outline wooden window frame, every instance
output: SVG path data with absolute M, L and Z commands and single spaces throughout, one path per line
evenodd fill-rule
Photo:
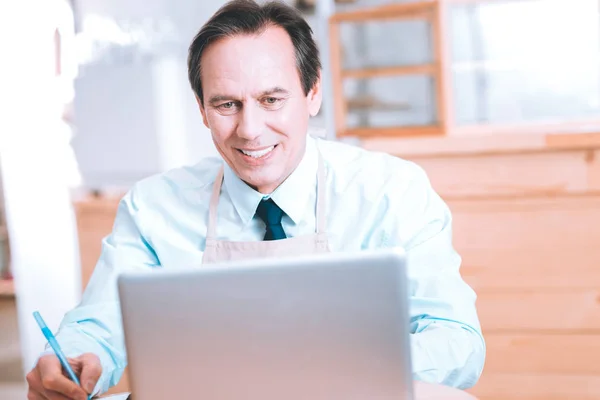
M 329 21 L 332 79 L 336 136 L 340 137 L 349 136 L 365 137 L 380 136 L 387 136 L 442 135 L 446 131 L 449 117 L 448 107 L 449 101 L 447 94 L 447 68 L 444 55 L 445 43 L 443 43 L 442 8 L 438 1 L 428 0 L 414 3 L 393 3 L 367 9 L 355 10 L 333 14 Z M 348 111 L 348 105 L 343 92 L 343 83 L 346 78 L 368 78 L 392 76 L 414 76 L 416 75 L 433 77 L 436 95 L 437 120 L 435 124 L 414 126 L 382 127 L 364 127 L 348 128 L 346 122 Z M 410 20 L 422 20 L 429 23 L 432 31 L 433 49 L 433 60 L 429 64 L 355 69 L 342 69 L 342 61 L 340 31 L 340 24 L 350 22 L 382 21 L 383 20 L 405 21 Z
M 411 3 L 394 3 L 368 8 L 335 13 L 329 20 L 331 72 L 334 101 L 334 118 L 337 137 L 357 137 L 361 139 L 377 137 L 410 137 L 419 136 L 468 135 L 522 133 L 556 132 L 583 133 L 600 130 L 600 118 L 592 117 L 584 117 L 555 122 L 497 123 L 457 126 L 454 119 L 455 111 L 453 99 L 450 46 L 444 32 L 448 31 L 445 25 L 448 21 L 447 12 L 449 6 L 499 2 L 524 2 L 533 0 L 425 0 Z M 432 125 L 387 127 L 366 127 L 348 128 L 346 122 L 348 111 L 348 105 L 343 90 L 344 80 L 348 78 L 367 78 L 389 76 L 410 76 L 423 75 L 432 77 L 435 83 L 437 115 L 437 123 Z M 432 30 L 433 60 L 430 64 L 389 67 L 357 69 L 343 69 L 342 64 L 340 29 L 340 23 L 351 22 L 394 20 L 416 20 L 429 21 Z

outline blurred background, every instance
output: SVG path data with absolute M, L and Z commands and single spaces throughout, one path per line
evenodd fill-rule
M 600 0 L 447 0 L 423 1 L 345 0 L 285 0 L 299 8 L 313 28 L 323 56 L 325 96 L 322 111 L 312 121 L 316 134 L 419 162 L 453 212 L 455 245 L 463 258 L 462 274 L 478 293 L 478 308 L 488 348 L 487 364 L 479 384 L 469 391 L 483 400 L 591 400 L 600 398 L 600 129 Z M 136 180 L 216 154 L 208 130 L 204 127 L 187 80 L 187 47 L 198 29 L 225 1 L 153 0 L 8 0 L 0 2 L 0 177 L 2 181 L 0 231 L 0 400 L 25 399 L 24 377 L 46 343 L 30 313 L 39 309 L 51 327 L 57 327 L 64 313 L 77 304 L 100 252 L 100 239 L 110 232 L 119 198 Z

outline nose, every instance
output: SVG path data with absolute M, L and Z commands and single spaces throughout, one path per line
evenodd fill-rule
M 252 105 L 246 105 L 242 110 L 240 114 L 240 118 L 237 129 L 237 135 L 241 138 L 250 141 L 258 138 L 263 130 L 264 122 L 264 116 L 259 108 Z

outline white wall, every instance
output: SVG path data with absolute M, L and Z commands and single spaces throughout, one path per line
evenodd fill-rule
M 75 226 L 68 189 L 69 179 L 65 171 L 63 162 L 68 151 L 68 137 L 60 121 L 60 108 L 56 107 L 58 95 L 54 76 L 53 47 L 53 8 L 60 0 L 21 0 L 10 2 L 0 2 L 0 51 L 2 55 L 0 72 L 0 155 L 5 206 L 10 242 L 12 269 L 15 279 L 17 304 L 24 372 L 28 371 L 45 344 L 45 340 L 32 316 L 32 311 L 39 310 L 52 330 L 57 328 L 65 312 L 76 305 L 80 291 L 80 272 L 76 242 Z
M 146 33 L 153 33 L 161 42 L 151 42 L 148 51 L 139 48 L 117 47 L 111 52 L 102 53 L 97 59 L 81 68 L 76 84 L 75 108 L 77 132 L 73 143 L 84 179 L 84 186 L 93 188 L 118 187 L 125 188 L 143 177 L 175 167 L 196 162 L 203 157 L 217 155 L 208 130 L 203 124 L 191 89 L 187 80 L 187 48 L 199 28 L 226 0 L 206 2 L 189 0 L 174 2 L 166 0 L 126 1 L 85 0 L 77 2 L 77 11 L 80 22 L 90 18 L 103 18 L 107 21 L 119 24 L 124 31 L 128 27 L 146 28 Z
M 456 118 L 458 122 L 467 124 L 481 121 L 521 123 L 556 118 L 564 119 L 598 116 L 600 112 L 600 3 L 596 0 L 536 0 L 538 1 L 489 3 L 478 7 L 455 7 L 451 13 L 455 88 Z

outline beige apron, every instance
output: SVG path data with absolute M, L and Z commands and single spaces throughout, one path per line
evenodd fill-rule
M 321 156 L 319 155 L 318 162 L 317 186 L 316 221 L 316 233 L 309 235 L 270 241 L 234 242 L 217 240 L 216 228 L 217 224 L 217 213 L 219 198 L 223 179 L 224 167 L 220 169 L 214 184 L 209 209 L 206 244 L 202 262 L 206 264 L 255 258 L 271 258 L 297 256 L 301 255 L 330 252 L 326 230 L 325 203 L 325 170 Z

